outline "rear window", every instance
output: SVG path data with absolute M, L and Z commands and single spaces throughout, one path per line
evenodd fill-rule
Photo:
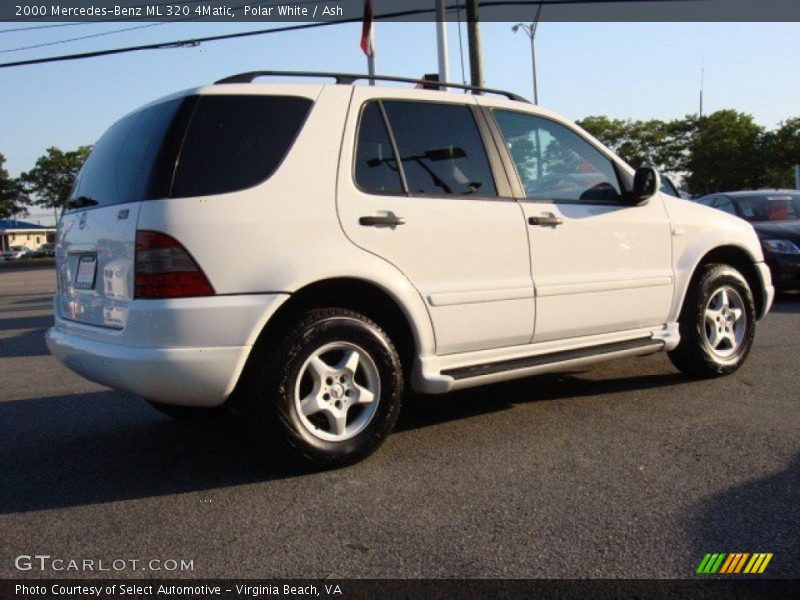
M 312 102 L 307 98 L 276 96 L 246 96 L 217 95 L 200 97 L 191 120 L 179 158 L 171 195 L 175 197 L 198 196 L 231 192 L 251 187 L 267 179 L 277 168 L 283 160 L 308 115 Z
M 149 107 L 127 116 L 116 123 L 98 140 L 77 178 L 71 194 L 69 206 L 73 209 L 112 205 L 143 200 L 159 195 L 164 196 L 167 190 L 162 182 L 157 182 L 159 171 L 157 164 L 162 157 L 162 149 L 184 99 L 177 99 Z
M 306 98 L 278 96 L 191 96 L 157 104 L 136 112 L 115 123 L 98 141 L 78 176 L 69 200 L 69 209 L 91 208 L 166 197 L 202 196 L 245 189 L 266 180 L 282 162 L 309 113 L 312 102 Z

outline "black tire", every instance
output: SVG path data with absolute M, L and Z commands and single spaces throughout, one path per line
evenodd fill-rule
M 161 413 L 175 419 L 185 421 L 200 422 L 209 421 L 220 418 L 226 413 L 228 407 L 227 403 L 217 407 L 201 407 L 177 405 L 166 404 L 153 401 L 147 400 L 148 404 L 156 410 Z
M 265 442 L 273 460 L 282 458 L 297 459 L 316 468 L 334 468 L 349 465 L 365 458 L 379 447 L 394 427 L 401 409 L 404 380 L 401 362 L 390 338 L 377 324 L 362 314 L 344 308 L 324 308 L 306 311 L 275 339 L 264 340 L 254 350 L 246 374 L 244 405 L 257 429 L 256 435 Z M 360 369 L 369 368 L 372 383 L 378 378 L 378 392 L 374 397 L 375 405 L 356 405 L 352 398 L 344 411 L 346 427 L 354 427 L 352 437 L 340 441 L 320 438 L 336 434 L 333 424 L 327 424 L 330 405 L 318 415 L 301 415 L 299 398 L 312 396 L 317 388 L 302 390 L 314 375 L 307 361 L 326 348 L 334 347 L 329 354 L 319 354 L 326 364 L 337 362 L 335 355 L 341 345 L 357 350 L 360 361 L 351 384 L 364 375 Z M 360 431 L 354 423 L 359 419 L 363 420 Z M 274 456 L 275 451 L 284 456 Z M 361 394 L 352 388 L 354 394 Z M 315 417 L 317 422 L 309 423 Z
M 680 343 L 677 348 L 669 353 L 670 360 L 682 372 L 688 376 L 696 378 L 709 378 L 727 375 L 737 370 L 744 362 L 750 351 L 755 333 L 756 312 L 753 296 L 748 283 L 738 270 L 726 264 L 709 264 L 702 267 L 691 284 L 686 297 L 679 320 Z M 706 310 L 715 296 L 722 289 L 734 290 L 742 304 L 744 323 L 739 342 L 727 341 L 721 346 L 722 350 L 715 352 L 708 338 L 713 335 L 707 327 Z M 722 320 L 719 326 L 724 329 L 726 323 Z M 734 330 L 734 325 L 727 324 Z

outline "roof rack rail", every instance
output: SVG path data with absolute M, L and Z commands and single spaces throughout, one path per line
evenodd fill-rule
M 429 89 L 433 87 L 460 89 L 473 92 L 494 94 L 504 96 L 512 100 L 529 103 L 527 99 L 511 92 L 496 89 L 479 87 L 455 83 L 434 81 L 394 76 L 372 75 L 326 72 L 289 71 L 251 71 L 233 75 L 219 80 L 214 83 L 216 84 L 250 83 L 255 79 L 259 77 L 281 76 L 294 77 L 308 77 L 331 78 L 335 80 L 336 84 L 350 85 L 359 80 L 385 81 L 406 83 L 423 84 Z

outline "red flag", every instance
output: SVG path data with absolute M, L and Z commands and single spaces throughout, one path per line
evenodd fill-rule
M 372 0 L 365 0 L 364 7 L 364 13 L 362 25 L 362 33 L 360 42 L 360 46 L 363 52 L 369 57 L 374 58 L 375 52 L 372 25 L 373 27 L 373 19 Z

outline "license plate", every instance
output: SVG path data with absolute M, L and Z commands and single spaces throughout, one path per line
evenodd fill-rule
M 79 289 L 93 289 L 95 284 L 97 261 L 96 256 L 80 256 L 75 282 L 75 287 Z

